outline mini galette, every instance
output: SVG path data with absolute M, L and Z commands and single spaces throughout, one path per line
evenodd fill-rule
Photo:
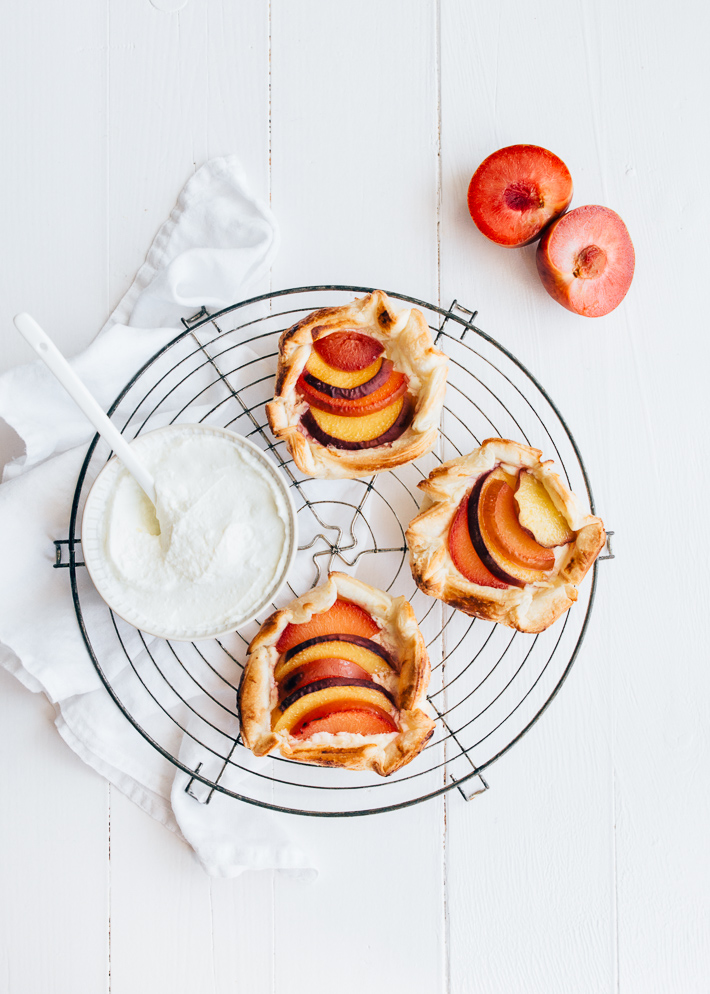
M 583 512 L 578 501 L 552 469 L 552 461 L 541 462 L 541 451 L 510 441 L 496 438 L 486 440 L 478 450 L 440 465 L 419 486 L 427 497 L 420 514 L 411 521 L 406 534 L 412 572 L 417 585 L 426 593 L 470 615 L 504 624 L 523 632 L 537 633 L 547 628 L 577 600 L 577 588 L 603 548 L 606 537 L 602 519 Z
M 434 722 L 423 709 L 431 670 L 428 655 L 411 606 L 403 597 L 395 598 L 343 573 L 332 572 L 327 581 L 269 617 L 250 645 L 239 692 L 240 731 L 245 745 L 260 757 L 277 750 L 286 758 L 322 765 L 373 771 L 385 777 L 412 760 L 419 753 L 434 731 Z
M 376 291 L 345 306 L 317 310 L 283 333 L 280 340 L 275 396 L 265 407 L 273 434 L 286 440 L 295 463 L 303 473 L 320 478 L 352 478 L 388 470 L 423 456 L 436 441 L 448 370 L 448 358 L 434 347 L 429 329 L 421 312 L 415 308 L 396 312 L 385 293 Z

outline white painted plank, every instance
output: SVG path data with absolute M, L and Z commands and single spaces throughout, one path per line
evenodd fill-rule
M 236 5 L 218 0 L 191 2 L 176 15 L 158 11 L 145 0 L 132 0 L 128 4 L 111 5 L 110 118 L 110 279 L 112 304 L 117 301 L 130 282 L 160 224 L 168 214 L 186 180 L 199 165 L 215 155 L 239 153 L 255 192 L 268 198 L 268 5 L 266 0 L 254 0 Z M 111 810 L 112 848 L 111 922 L 112 994 L 198 990 L 218 994 L 239 989 L 260 994 L 271 990 L 273 935 L 271 920 L 272 892 L 268 875 L 254 875 L 251 879 L 210 881 L 187 846 L 113 790 Z
M 30 309 L 69 355 L 83 347 L 100 325 L 106 305 L 105 185 L 105 6 L 81 0 L 66 7 L 42 0 L 29 6 L 4 6 L 0 15 L 0 85 L 5 98 L 0 105 L 0 125 L 4 146 L 2 207 L 4 254 L 0 275 L 0 298 L 4 303 L 0 371 L 34 358 L 11 325 L 11 314 Z M 75 757 L 58 736 L 53 725 L 53 710 L 43 696 L 31 694 L 6 672 L 0 671 L 0 748 L 4 757 L 3 802 L 0 808 L 0 936 L 0 989 L 10 993 L 41 990 L 51 994 L 93 994 L 108 988 L 108 813 L 106 784 Z M 0 436 L 2 463 L 22 452 L 19 440 L 4 424 Z
M 373 285 L 431 299 L 437 292 L 436 200 L 437 194 L 435 5 L 431 2 L 365 2 L 342 11 L 322 0 L 294 4 L 277 0 L 272 3 L 272 201 L 282 225 L 283 247 L 273 269 L 273 287 L 334 283 Z M 445 988 L 444 907 L 442 863 L 443 803 L 439 800 L 394 814 L 352 819 L 294 819 L 293 832 L 316 857 L 322 875 L 309 887 L 278 877 L 275 882 L 275 988 L 299 994 L 319 985 L 348 994 L 365 990 L 442 992 Z
M 50 994 L 94 994 L 108 990 L 108 786 L 70 751 L 55 731 L 53 709 L 43 696 L 30 693 L 9 674 L 0 668 L 0 747 L 3 757 L 3 800 L 0 806 L 0 893 L 0 989 L 6 994 L 40 991 Z
M 556 3 L 517 15 L 498 7 L 473 10 L 464 2 L 442 6 L 443 185 L 442 292 L 480 309 L 479 324 L 530 364 L 567 416 L 588 464 L 599 510 L 616 534 L 617 561 L 600 565 L 600 591 L 590 634 L 562 694 L 537 728 L 490 772 L 491 792 L 463 814 L 452 807 L 450 841 L 453 991 L 700 991 L 706 989 L 709 863 L 698 847 L 710 819 L 707 798 L 694 784 L 698 762 L 708 753 L 698 701 L 707 700 L 708 676 L 697 647 L 707 641 L 706 582 L 697 588 L 683 579 L 696 571 L 708 520 L 691 498 L 682 524 L 674 510 L 672 492 L 703 493 L 707 462 L 698 463 L 695 438 L 686 428 L 703 418 L 706 336 L 698 330 L 697 302 L 681 292 L 685 258 L 702 252 L 700 224 L 670 195 L 668 209 L 656 214 L 648 205 L 664 202 L 666 177 L 677 177 L 676 191 L 692 186 L 698 157 L 689 155 L 688 121 L 701 120 L 700 91 L 700 59 L 688 58 L 688 24 L 640 17 L 641 5 L 570 8 Z M 509 252 L 486 241 L 468 219 L 465 196 L 469 177 L 488 152 L 516 141 L 543 144 L 564 157 L 574 176 L 577 203 L 605 203 L 625 217 L 637 247 L 637 273 L 627 301 L 609 317 L 591 321 L 572 315 L 552 302 L 538 282 L 532 248 Z M 671 557 L 664 571 L 671 588 L 655 588 L 657 545 L 649 537 L 656 534 Z M 667 488 L 659 452 L 673 451 L 673 488 Z M 667 86 L 670 78 L 685 81 L 674 91 Z M 703 129 L 699 157 L 709 145 Z M 671 335 L 663 315 L 674 315 Z

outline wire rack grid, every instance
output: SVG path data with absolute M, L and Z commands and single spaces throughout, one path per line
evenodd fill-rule
M 595 505 L 582 459 L 568 426 L 543 388 L 513 355 L 473 324 L 477 315 L 455 302 L 447 309 L 389 291 L 390 298 L 404 306 L 417 306 L 425 315 L 437 345 L 450 356 L 450 375 L 439 441 L 432 454 L 394 471 L 355 481 L 320 481 L 300 475 L 283 443 L 271 435 L 263 407 L 273 394 L 279 334 L 315 308 L 344 304 L 371 287 L 321 286 L 281 291 L 250 299 L 211 315 L 204 308 L 130 380 L 108 413 L 128 438 L 172 422 L 206 422 L 235 430 L 262 446 L 286 476 L 298 509 L 299 551 L 286 588 L 273 609 L 322 581 L 331 568 L 341 569 L 412 602 L 433 662 L 428 701 L 437 720 L 435 734 L 418 758 L 392 777 L 317 767 L 275 757 L 257 760 L 240 742 L 236 698 L 246 647 L 265 617 L 224 639 L 192 643 L 157 640 L 121 621 L 99 598 L 78 558 L 80 512 L 90 486 L 110 454 L 97 435 L 91 443 L 76 485 L 68 540 L 57 544 L 57 566 L 69 567 L 75 611 L 87 650 L 103 683 L 117 706 L 113 720 L 129 720 L 144 739 L 185 776 L 184 789 L 206 804 L 216 792 L 263 807 L 296 814 L 332 816 L 375 814 L 418 803 L 457 787 L 466 800 L 488 788 L 482 773 L 528 731 L 544 712 L 566 678 L 586 632 L 595 593 L 597 567 L 581 589 L 578 604 L 545 633 L 526 635 L 467 616 L 419 592 L 409 572 L 404 529 L 419 508 L 418 484 L 436 464 L 477 447 L 488 436 L 511 438 L 537 447 L 556 462 L 569 487 Z M 68 546 L 68 562 L 62 562 L 62 547 Z

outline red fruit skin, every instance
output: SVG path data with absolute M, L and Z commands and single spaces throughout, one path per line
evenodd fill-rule
M 370 680 L 371 676 L 368 672 L 358 665 L 352 662 L 334 657 L 326 657 L 306 664 L 300 669 L 286 676 L 281 683 L 279 690 L 282 699 L 287 697 L 292 693 L 302 687 L 320 680 L 335 677 L 363 680 Z
M 570 212 L 559 219 L 546 230 L 538 246 L 536 260 L 539 275 L 546 290 L 557 302 L 574 313 L 588 317 L 604 316 L 616 308 L 624 298 L 632 282 L 635 264 L 635 253 L 627 228 L 622 220 L 613 210 L 597 205 L 585 205 Z
M 401 436 L 410 425 L 412 414 L 411 405 L 405 401 L 399 415 L 396 420 L 386 432 L 376 438 L 357 442 L 346 441 L 330 435 L 322 430 L 308 410 L 302 417 L 300 422 L 310 435 L 323 445 L 348 450 L 358 450 L 366 448 L 372 448 L 391 443 Z
M 376 391 L 386 383 L 394 369 L 393 365 L 389 360 L 385 360 L 372 378 L 359 386 L 351 388 L 335 387 L 305 371 L 299 380 L 299 385 L 302 380 L 316 391 L 335 399 L 354 400 L 360 399 L 370 395 Z
M 276 644 L 277 651 L 282 654 L 308 640 L 327 635 L 340 634 L 349 634 L 369 638 L 379 632 L 379 626 L 367 612 L 359 606 L 345 600 L 337 599 L 328 611 L 313 615 L 310 621 L 300 624 L 287 624 Z
M 382 344 L 370 336 L 354 331 L 343 331 L 330 334 L 314 341 L 312 346 L 325 362 L 337 369 L 349 372 L 361 370 L 372 364 L 384 351 Z
M 552 152 L 539 146 L 522 144 L 505 147 L 493 153 L 484 160 L 473 175 L 468 190 L 468 207 L 472 218 L 481 232 L 494 242 L 505 247 L 519 247 L 534 241 L 549 222 L 562 214 L 571 202 L 573 191 L 571 175 L 564 162 Z
M 334 397 L 313 387 L 303 375 L 299 378 L 297 385 L 305 400 L 315 408 L 339 415 L 356 417 L 374 413 L 393 403 L 406 392 L 407 378 L 404 374 L 394 371 L 390 362 L 391 372 L 383 384 L 372 392 L 353 399 Z M 355 391 L 363 388 L 354 388 Z
M 467 579 L 471 582 L 479 585 L 502 589 L 506 588 L 509 584 L 492 573 L 484 564 L 474 548 L 469 532 L 469 495 L 462 500 L 457 511 L 449 531 L 449 549 L 452 560 L 457 570 Z
M 327 732 L 333 734 L 344 732 L 366 735 L 385 734 L 397 731 L 397 725 L 387 713 L 373 706 L 360 706 L 345 708 L 331 705 L 315 710 L 306 716 L 301 725 L 292 731 L 292 736 L 305 739 L 319 732 Z

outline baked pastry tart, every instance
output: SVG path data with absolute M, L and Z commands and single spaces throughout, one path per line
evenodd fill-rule
M 345 306 L 317 310 L 283 333 L 280 340 L 275 398 L 265 406 L 270 426 L 275 436 L 285 439 L 297 467 L 307 475 L 326 478 L 352 478 L 388 470 L 424 455 L 436 441 L 448 370 L 448 358 L 434 347 L 425 317 L 416 308 L 395 312 L 389 298 L 378 290 Z
M 386 777 L 416 757 L 434 731 L 434 721 L 422 710 L 430 675 L 430 661 L 410 603 L 402 597 L 397 598 L 342 573 L 332 572 L 327 581 L 269 617 L 251 644 L 239 691 L 239 705 L 242 740 L 255 755 L 262 756 L 277 750 L 287 758 L 320 765 L 373 771 Z
M 606 537 L 602 519 L 583 512 L 576 498 L 552 469 L 552 461 L 541 462 L 541 451 L 504 439 L 492 438 L 471 453 L 440 465 L 419 486 L 428 498 L 420 514 L 411 521 L 406 534 L 413 576 L 421 590 L 472 616 L 504 624 L 523 632 L 537 633 L 547 628 L 577 600 L 577 588 L 604 546 Z

